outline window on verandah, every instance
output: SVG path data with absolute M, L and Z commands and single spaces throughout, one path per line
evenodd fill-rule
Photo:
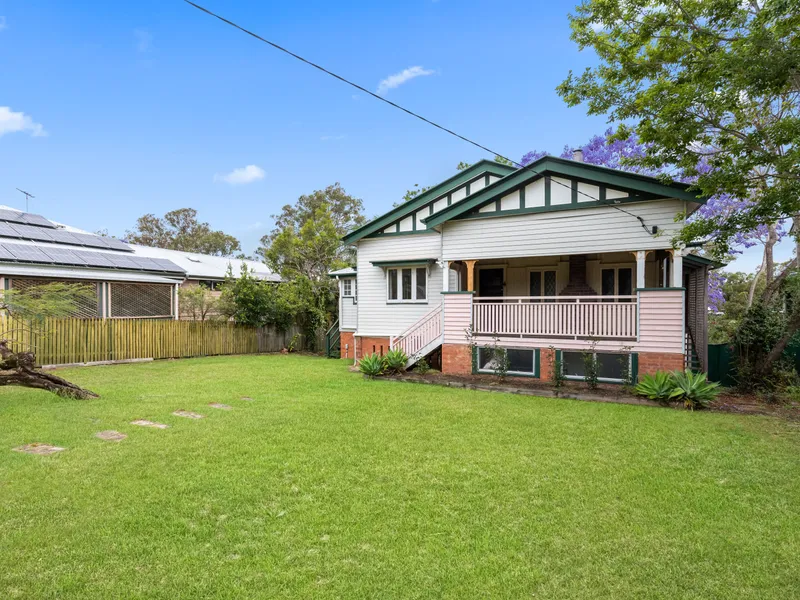
M 551 270 L 547 271 L 534 271 L 530 272 L 529 290 L 532 297 L 551 296 L 556 296 L 556 271 Z

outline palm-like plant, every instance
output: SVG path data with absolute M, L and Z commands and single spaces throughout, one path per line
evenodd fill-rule
M 693 410 L 695 408 L 707 408 L 719 393 L 719 383 L 713 382 L 709 382 L 705 373 L 694 373 L 688 370 L 683 372 L 679 371 L 672 372 L 672 377 L 674 384 L 674 388 L 670 395 L 671 399 L 682 400 L 685 407 Z
M 371 379 L 380 376 L 385 372 L 386 366 L 385 358 L 375 353 L 370 355 L 369 355 L 362 358 L 359 363 L 359 369 L 366 377 Z
M 652 375 L 645 374 L 635 388 L 638 395 L 644 396 L 652 400 L 664 402 L 669 400 L 675 388 L 675 383 L 670 373 L 663 371 L 659 371 Z
M 388 351 L 385 357 L 385 362 L 387 370 L 398 373 L 405 371 L 408 358 L 405 352 L 400 348 L 395 348 Z

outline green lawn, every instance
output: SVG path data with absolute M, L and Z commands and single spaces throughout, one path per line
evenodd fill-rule
M 665 598 L 795 598 L 800 596 L 800 427 L 773 419 L 499 394 L 363 379 L 343 362 L 295 356 L 254 356 L 202 359 L 64 370 L 61 374 L 102 394 L 99 400 L 77 401 L 23 389 L 0 388 L 0 598 Z M 69 448 L 57 455 L 33 456 L 10 451 L 27 442 L 45 442 Z M 114 428 L 130 436 L 119 444 L 94 438 L 95 432 Z M 128 424 L 136 418 L 171 424 L 165 431 Z M 171 415 L 176 408 L 199 412 L 207 418 L 193 421 Z M 209 401 L 233 405 L 231 412 L 209 408 Z

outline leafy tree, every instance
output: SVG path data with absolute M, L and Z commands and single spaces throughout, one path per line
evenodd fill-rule
M 217 256 L 229 256 L 242 249 L 238 239 L 219 230 L 212 230 L 209 224 L 197 221 L 197 210 L 190 208 L 183 208 L 166 213 L 163 218 L 157 217 L 153 214 L 146 214 L 138 219 L 134 230 L 126 232 L 126 239 L 130 243 L 153 247 L 192 252 Z
M 657 169 L 674 169 L 694 178 L 698 190 L 709 196 L 723 194 L 748 201 L 750 207 L 708 219 L 698 219 L 684 231 L 687 239 L 715 235 L 719 253 L 726 253 L 731 239 L 740 231 L 750 231 L 800 213 L 800 16 L 796 2 L 784 0 L 669 0 L 585 0 L 570 17 L 573 39 L 582 48 L 593 47 L 601 62 L 578 77 L 572 73 L 557 89 L 570 106 L 586 102 L 589 114 L 607 114 L 610 120 L 630 124 L 647 146 L 646 155 L 632 158 L 631 162 Z M 622 125 L 618 137 L 626 137 L 630 128 Z
M 193 285 L 179 288 L 179 301 L 180 313 L 182 317 L 189 317 L 195 321 L 205 321 L 218 315 L 219 301 L 204 285 Z
M 659 0 L 585 0 L 570 17 L 574 39 L 581 48 L 593 47 L 601 62 L 578 77 L 572 73 L 557 89 L 570 106 L 586 102 L 589 114 L 607 114 L 610 120 L 622 123 L 615 137 L 622 140 L 634 131 L 646 146 L 644 155 L 627 158 L 625 162 L 689 178 L 701 193 L 720 196 L 734 204 L 730 209 L 699 215 L 682 230 L 684 241 L 715 237 L 714 251 L 720 256 L 728 253 L 737 236 L 766 228 L 766 245 L 774 246 L 777 225 L 784 219 L 800 217 L 800 13 L 795 2 L 784 0 L 671 0 L 665 4 Z M 797 255 L 778 275 L 769 252 L 764 265 L 766 285 L 758 303 L 767 308 L 773 305 L 783 284 L 797 267 Z M 787 328 L 772 350 L 761 355 L 760 373 L 768 370 L 800 327 L 800 320 L 787 319 Z
M 281 292 L 282 286 L 267 282 L 258 278 L 243 263 L 239 276 L 235 277 L 230 266 L 223 286 L 218 305 L 219 312 L 226 317 L 233 319 L 235 323 L 257 327 L 268 325 L 274 325 L 280 330 L 285 330 L 294 323 L 294 309 Z
M 57 282 L 35 286 L 25 290 L 5 290 L 0 301 L 0 310 L 15 318 L 13 328 L 0 332 L 0 386 L 13 385 L 46 390 L 65 397 L 84 399 L 98 397 L 95 393 L 80 387 L 62 378 L 35 368 L 35 347 L 26 348 L 26 334 L 31 338 L 41 337 L 47 333 L 41 329 L 43 322 L 47 317 L 60 318 L 72 316 L 80 305 L 97 302 L 94 286 L 79 283 L 71 284 Z

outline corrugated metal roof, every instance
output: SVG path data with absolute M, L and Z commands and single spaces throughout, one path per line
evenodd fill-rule
M 206 255 L 159 248 L 155 248 L 131 244 L 135 255 L 156 258 L 168 259 L 186 271 L 188 279 L 224 279 L 230 265 L 233 271 L 234 276 L 238 276 L 243 263 L 253 271 L 257 277 L 270 281 L 280 282 L 280 276 L 274 273 L 263 263 L 256 261 Z

